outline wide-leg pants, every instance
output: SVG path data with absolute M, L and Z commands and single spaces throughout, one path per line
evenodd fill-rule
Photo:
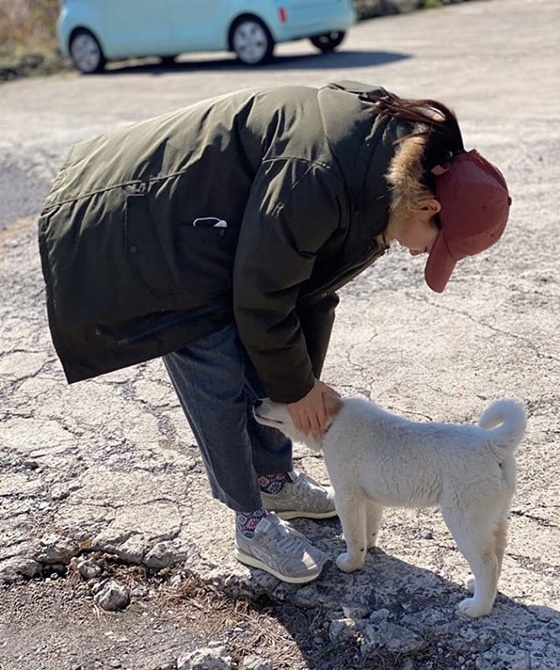
M 185 414 L 199 446 L 207 473 L 212 495 L 234 510 L 241 512 L 255 511 L 262 506 L 257 476 L 289 471 L 292 467 L 292 444 L 280 431 L 258 424 L 253 416 L 252 409 L 255 401 L 266 393 L 239 339 L 235 325 L 231 323 L 221 330 L 199 339 L 178 351 L 164 356 L 163 360 Z

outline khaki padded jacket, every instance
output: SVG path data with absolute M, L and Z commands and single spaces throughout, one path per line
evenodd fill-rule
M 310 391 L 324 361 L 337 298 L 334 292 L 384 253 L 374 238 L 387 227 L 390 198 L 385 176 L 395 150 L 395 139 L 411 131 L 407 124 L 378 115 L 367 93 L 377 88 L 349 82 L 319 87 L 291 86 L 242 91 L 198 103 L 185 109 L 119 129 L 74 146 L 54 182 L 39 221 L 39 243 L 47 293 L 47 307 L 53 341 L 69 382 L 79 381 L 175 351 L 234 319 L 243 343 L 271 398 L 292 403 Z

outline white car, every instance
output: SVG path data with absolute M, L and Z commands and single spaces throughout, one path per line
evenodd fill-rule
M 243 64 L 258 65 L 271 60 L 276 43 L 308 38 L 320 51 L 332 51 L 340 45 L 348 28 L 357 21 L 351 0 L 62 0 L 58 24 L 58 31 L 61 50 L 65 57 L 70 57 L 76 67 L 84 74 L 101 72 L 108 60 L 145 56 L 158 56 L 169 62 L 184 52 L 205 51 L 233 51 Z

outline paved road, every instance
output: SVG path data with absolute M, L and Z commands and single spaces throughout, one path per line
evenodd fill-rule
M 553 0 L 493 0 L 468 3 L 402 17 L 389 17 L 361 23 L 352 31 L 342 51 L 331 55 L 319 55 L 310 44 L 303 42 L 278 47 L 274 65 L 249 71 L 222 54 L 207 54 L 185 57 L 174 70 L 163 70 L 148 62 L 132 67 L 112 66 L 111 75 L 84 77 L 71 73 L 45 79 L 25 80 L 1 85 L 0 105 L 0 225 L 37 210 L 62 153 L 73 143 L 118 124 L 127 123 L 171 110 L 205 97 L 245 87 L 289 83 L 320 85 L 336 79 L 348 78 L 381 83 L 401 94 L 438 97 L 454 106 L 464 121 L 468 139 L 477 144 L 513 143 L 513 128 L 538 121 L 558 120 L 559 73 L 558 68 L 558 8 Z M 497 139 L 492 131 L 497 127 L 501 131 Z
M 56 557 L 63 562 L 80 550 L 80 541 L 129 561 L 155 566 L 180 557 L 199 575 L 232 590 L 265 590 L 302 606 L 323 604 L 326 619 L 341 618 L 340 602 L 368 610 L 357 623 L 366 654 L 394 639 L 407 640 L 404 652 L 414 653 L 419 637 L 432 643 L 435 656 L 449 668 L 508 668 L 550 670 L 560 667 L 560 593 L 559 540 L 560 458 L 558 429 L 560 350 L 559 214 L 560 210 L 560 11 L 557 0 L 483 0 L 364 23 L 354 28 L 342 53 L 319 57 L 304 43 L 280 47 L 275 64 L 251 72 L 220 56 L 188 58 L 171 71 L 145 64 L 113 68 L 107 76 L 83 77 L 71 74 L 9 83 L 0 86 L 0 226 L 5 226 L 1 241 L 0 429 L 0 574 L 30 571 Z M 404 95 L 440 98 L 455 108 L 461 120 L 467 146 L 475 146 L 503 168 L 514 196 L 510 226 L 500 245 L 483 256 L 463 263 L 446 293 L 437 297 L 422 285 L 422 262 L 395 251 L 345 290 L 324 376 L 344 393 L 365 396 L 410 417 L 473 422 L 490 399 L 512 395 L 526 404 L 530 431 L 519 455 L 519 485 L 512 516 L 512 531 L 495 615 L 478 624 L 458 621 L 453 608 L 461 598 L 465 567 L 436 511 L 388 511 L 379 545 L 385 550 L 369 557 L 365 573 L 343 577 L 332 566 L 318 583 L 305 589 L 284 588 L 256 573 L 252 576 L 232 559 L 230 513 L 209 499 L 197 452 L 158 361 L 71 387 L 65 385 L 47 331 L 32 220 L 61 157 L 72 143 L 107 129 L 185 105 L 204 97 L 254 85 L 293 83 L 322 84 L 335 79 L 358 79 L 383 85 Z M 338 523 L 306 523 L 298 525 L 334 557 L 341 547 Z M 323 462 L 300 449 L 297 462 L 316 476 L 324 477 Z M 333 643 L 342 642 L 342 623 L 333 629 Z

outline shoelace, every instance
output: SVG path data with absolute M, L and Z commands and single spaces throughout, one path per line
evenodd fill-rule
M 291 553 L 297 549 L 301 548 L 302 543 L 300 538 L 290 532 L 290 530 L 285 523 L 281 521 L 278 525 L 274 527 L 273 532 L 268 535 L 266 543 L 279 549 L 283 553 Z
M 299 479 L 293 482 L 294 487 L 298 492 L 298 493 L 304 497 L 309 496 L 314 497 L 321 494 L 324 487 L 318 482 L 310 477 L 306 476 L 305 480 L 303 479 Z

